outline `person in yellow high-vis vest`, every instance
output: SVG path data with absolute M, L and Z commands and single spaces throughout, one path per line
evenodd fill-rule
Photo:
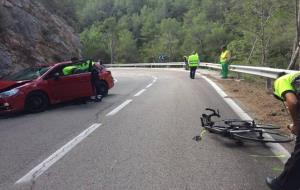
M 192 56 L 191 54 L 188 58 L 188 63 L 190 70 L 190 78 L 192 79 L 196 78 L 195 77 L 196 70 L 199 64 L 199 59 L 198 52 L 197 54 L 194 50 L 192 54 Z
M 299 190 L 300 188 L 300 143 L 300 72 L 289 73 L 291 74 L 280 73 L 278 78 L 275 81 L 273 87 L 273 93 L 276 98 L 284 102 L 287 107 L 292 119 L 293 123 L 289 127 L 292 133 L 296 135 L 296 139 L 294 151 L 292 152 L 291 156 L 285 164 L 284 169 L 278 177 L 267 177 L 266 180 L 267 185 L 273 190 Z
M 227 78 L 228 76 L 229 65 L 231 57 L 230 51 L 226 49 L 228 48 L 225 45 L 221 47 L 220 63 L 222 68 L 221 73 L 221 77 L 223 78 Z

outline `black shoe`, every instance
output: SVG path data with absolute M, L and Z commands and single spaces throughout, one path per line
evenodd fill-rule
M 266 183 L 270 189 L 275 190 L 283 190 L 277 182 L 275 177 L 268 177 L 265 179 Z
M 95 102 L 101 102 L 103 98 L 103 96 L 99 95 L 97 95 L 95 99 Z

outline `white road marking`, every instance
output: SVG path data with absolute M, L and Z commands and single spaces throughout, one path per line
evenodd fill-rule
M 152 76 L 153 80 L 153 84 L 154 83 L 156 82 L 158 78 L 156 76 Z
M 149 88 L 154 84 L 152 83 L 146 86 L 148 87 L 145 88 Z
M 241 119 L 248 120 L 254 120 L 244 111 L 230 98 L 224 98 L 228 96 L 227 95 L 220 87 L 211 80 L 204 76 L 202 76 L 217 92 L 224 100 L 233 110 Z M 286 163 L 286 162 L 290 156 L 290 153 L 281 145 L 277 143 L 266 143 L 266 144 L 275 155 L 286 155 L 278 158 L 284 163 Z M 267 135 L 267 137 L 272 137 L 268 135 Z
M 81 133 L 62 147 L 59 149 L 45 160 L 34 168 L 28 173 L 17 181 L 15 184 L 19 184 L 24 183 L 33 182 L 41 175 L 50 167 L 65 155 L 89 135 L 102 125 L 103 124 L 95 123 Z
M 134 97 L 138 97 L 139 96 L 146 91 L 146 89 L 142 89 L 142 90 L 135 94 Z
M 127 100 L 117 107 L 107 114 L 106 116 L 112 116 L 119 112 L 121 110 L 131 102 L 134 100 L 130 99 L 128 100 Z

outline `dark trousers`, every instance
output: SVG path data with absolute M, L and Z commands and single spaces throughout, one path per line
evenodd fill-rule
M 193 79 L 195 78 L 195 75 L 197 67 L 190 67 L 190 78 Z
M 300 188 L 300 135 L 298 135 L 296 141 L 296 143 L 294 151 L 291 155 L 291 156 L 285 165 L 284 170 L 281 174 L 277 179 L 278 184 L 281 186 L 283 190 L 299 190 Z
M 92 79 L 91 82 L 92 89 L 97 97 L 97 95 L 100 95 L 100 90 L 98 89 L 97 82 L 98 82 L 96 78 L 96 80 L 94 79 Z

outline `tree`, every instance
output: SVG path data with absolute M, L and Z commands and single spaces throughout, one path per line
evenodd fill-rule
M 174 60 L 176 60 L 176 56 L 178 55 L 178 52 L 181 35 L 181 26 L 179 22 L 175 19 L 168 18 L 168 19 L 163 19 L 160 25 L 160 32 L 161 34 L 159 40 L 163 48 L 162 49 L 163 52 L 161 53 L 167 52 L 168 57 L 170 62 Z
M 300 39 L 299 41 L 300 33 L 300 10 L 299 12 L 300 4 L 300 0 L 295 0 L 295 4 L 296 26 L 296 36 L 293 48 L 293 51 L 291 59 L 289 65 L 287 69 L 291 69 L 296 66 L 295 65 L 295 64 L 299 56 L 300 46 Z
M 181 60 L 183 55 L 189 55 L 193 49 L 198 51 L 201 61 L 217 62 L 219 58 L 219 50 L 221 45 L 226 43 L 240 64 L 252 64 L 285 68 L 291 56 L 295 28 L 293 18 L 295 17 L 293 0 L 282 1 L 278 0 L 184 0 L 88 0 L 84 3 L 78 0 L 74 0 L 75 13 L 80 23 L 80 28 L 84 49 L 84 56 L 98 56 L 100 52 L 113 62 L 150 61 L 156 61 L 159 55 L 166 54 L 169 61 Z M 61 0 L 69 3 L 72 0 Z
M 121 63 L 132 62 L 137 62 L 139 57 L 136 45 L 136 43 L 133 36 L 131 32 L 125 29 L 125 30 L 120 31 L 118 35 L 118 44 L 119 44 L 116 49 L 116 60 Z

